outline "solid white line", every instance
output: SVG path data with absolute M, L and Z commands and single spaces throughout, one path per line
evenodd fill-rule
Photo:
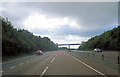
M 51 64 L 55 59 L 54 57 L 51 61 Z
M 23 65 L 25 63 L 22 63 L 18 65 Z
M 17 66 L 13 66 L 13 67 L 8 68 L 11 69 Z
M 40 76 L 41 77 L 43 76 L 46 71 L 47 71 L 48 67 L 47 66 Z
M 72 56 L 72 58 L 73 58 L 81 63 L 86 66 L 93 70 L 101 75 L 102 75 L 106 77 L 108 76 L 105 76 L 106 75 L 97 70 L 85 63 L 76 58 Z M 71 55 L 70 54 L 70 56 L 71 56 Z

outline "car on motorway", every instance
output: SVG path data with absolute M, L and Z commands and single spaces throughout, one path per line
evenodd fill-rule
M 102 52 L 102 50 L 98 48 L 96 48 L 95 47 L 94 52 Z
M 35 55 L 43 55 L 43 52 L 41 50 L 37 50 L 36 52 L 35 50 Z

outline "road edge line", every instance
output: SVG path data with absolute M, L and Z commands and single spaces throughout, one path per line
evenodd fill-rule
M 105 77 L 108 77 L 106 75 L 99 71 L 87 64 L 78 59 L 73 56 L 69 54 L 70 56 L 81 63 L 94 71 L 99 74 Z

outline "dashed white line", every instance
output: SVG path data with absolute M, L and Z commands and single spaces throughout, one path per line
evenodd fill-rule
M 0 73 L 4 72 L 5 71 L 0 71 Z
M 31 59 L 30 61 L 32 61 Z
M 57 57 L 57 56 L 58 55 L 54 56 Z
M 25 62 L 29 62 L 31 61 L 27 61 Z
M 40 76 L 41 77 L 43 76 L 46 71 L 47 71 L 48 67 L 47 66 Z
M 2 64 L 10 62 L 9 60 L 8 62 L 4 62 L 0 63 L 2 66 Z
M 55 59 L 54 57 L 51 61 L 51 64 Z
M 1 64 L 3 64 L 16 61 L 21 59 L 25 59 L 29 57 L 32 57 L 30 56 L 26 56 L 28 57 L 21 58 L 14 60 L 9 61 L 0 63 Z M 33 54 L 32 56 L 34 56 Z
M 13 66 L 13 67 L 8 68 L 11 69 L 17 66 Z
M 1 71 L 0 73 L 0 77 L 1 77 L 2 73 Z
M 70 56 L 84 65 L 88 67 L 101 75 L 103 75 L 104 77 L 108 77 L 106 75 L 97 70 L 85 63 L 74 57 L 70 55 Z
M 22 63 L 18 65 L 23 65 L 25 63 Z

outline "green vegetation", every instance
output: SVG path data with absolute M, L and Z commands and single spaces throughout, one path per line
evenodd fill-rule
M 109 30 L 98 36 L 93 37 L 86 42 L 82 42 L 78 49 L 81 50 L 93 50 L 95 48 L 99 48 L 103 50 L 116 50 L 116 51 L 120 50 L 120 26 L 118 26 L 118 27 L 111 30 Z
M 19 29 L 13 28 L 12 24 L 9 20 L 8 22 L 8 19 L 3 19 L 5 18 L 0 17 L 0 21 L 2 21 L 2 55 L 4 59 L 4 57 L 17 56 L 23 54 L 30 54 L 37 50 L 48 51 L 57 50 L 57 46 L 47 37 L 40 38 L 42 37 L 39 36 L 34 36 L 33 34 L 26 30 L 22 29 L 23 30 Z
M 60 47 L 57 49 L 62 50 L 67 50 L 67 47 Z

